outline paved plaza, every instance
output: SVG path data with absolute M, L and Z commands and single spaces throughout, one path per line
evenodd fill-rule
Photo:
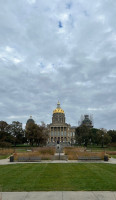
M 0 194 L 1 199 L 0 200 L 116 200 L 116 192 L 102 191 L 85 192 L 81 191 L 76 192 L 72 191 L 62 191 L 56 192 L 4 192 Z

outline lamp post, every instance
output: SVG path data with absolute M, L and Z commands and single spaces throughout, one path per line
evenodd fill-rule
M 60 159 L 60 144 L 59 146 L 59 161 Z
M 104 134 L 102 134 L 102 149 L 104 146 Z
M 92 153 L 91 141 L 91 137 L 90 139 L 90 147 Z

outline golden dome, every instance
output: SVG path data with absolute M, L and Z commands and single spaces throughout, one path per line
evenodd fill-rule
M 60 108 L 56 108 L 53 112 L 54 113 L 64 113 L 64 110 Z
M 56 113 L 64 113 L 64 111 L 61 107 L 60 109 L 60 102 L 58 100 L 57 107 L 53 112 L 53 114 Z

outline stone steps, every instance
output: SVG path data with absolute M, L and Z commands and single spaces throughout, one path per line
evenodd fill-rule
M 66 155 L 63 154 L 65 153 L 55 153 L 54 157 L 53 155 L 53 160 L 68 160 L 68 156 Z

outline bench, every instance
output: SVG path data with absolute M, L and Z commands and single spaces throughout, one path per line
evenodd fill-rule
M 18 160 L 18 162 L 37 162 L 41 161 L 41 158 L 39 157 L 19 157 Z
M 98 156 L 90 156 L 92 157 L 86 156 L 80 156 L 79 155 L 78 160 L 102 160 L 102 158 Z

